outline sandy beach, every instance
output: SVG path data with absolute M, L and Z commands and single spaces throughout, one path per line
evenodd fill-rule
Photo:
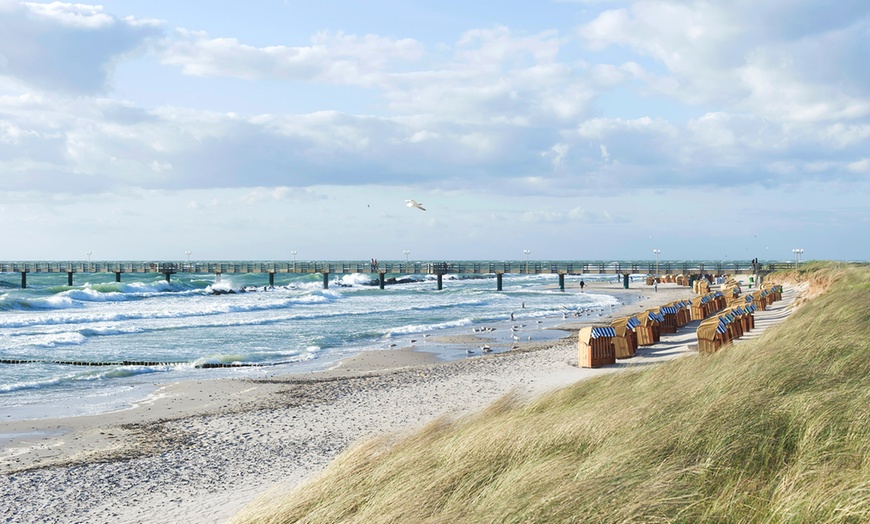
M 607 325 L 611 316 L 623 316 L 692 295 L 690 288 L 665 283 L 653 288 L 634 281 L 628 291 L 613 283 L 587 284 L 585 293 L 604 293 L 631 298 L 607 316 L 564 319 L 567 337 L 555 343 L 518 343 L 519 349 L 497 354 L 476 354 L 459 360 L 438 363 L 434 354 L 407 348 L 367 352 L 344 360 L 328 371 L 255 380 L 211 380 L 169 384 L 132 409 L 93 416 L 6 423 L 0 431 L 0 516 L 6 522 L 86 522 L 209 523 L 226 521 L 253 498 L 277 484 L 292 486 L 320 472 L 334 457 L 358 441 L 378 435 L 411 432 L 440 417 L 456 417 L 479 410 L 508 393 L 526 398 L 594 376 L 637 368 L 671 358 L 697 354 L 694 321 L 674 335 L 664 335 L 660 344 L 640 349 L 637 356 L 602 369 L 578 368 L 575 331 L 587 324 Z M 753 337 L 787 316 L 798 290 L 787 288 L 782 300 L 766 311 L 756 313 L 756 329 L 746 335 Z M 473 335 L 443 342 L 477 344 Z

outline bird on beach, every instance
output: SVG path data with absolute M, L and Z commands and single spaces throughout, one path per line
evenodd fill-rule
M 474 351 L 470 349 L 466 349 L 466 353 L 467 355 L 471 355 L 474 354 Z
M 479 348 L 485 353 L 491 352 L 491 347 L 488 345 L 479 346 L 481 347 Z
M 407 199 L 409 200 L 405 200 L 406 206 L 410 208 L 415 208 L 419 209 L 423 211 L 426 211 L 422 204 L 412 199 Z

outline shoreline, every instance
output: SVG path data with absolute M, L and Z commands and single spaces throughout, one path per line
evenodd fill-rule
M 577 367 L 576 331 L 589 323 L 609 325 L 609 320 L 692 295 L 691 289 L 662 283 L 656 292 L 641 283 L 627 291 L 610 283 L 588 283 L 585 291 L 637 297 L 601 317 L 566 319 L 557 326 L 568 333 L 557 341 L 521 342 L 520 349 L 441 362 L 435 354 L 410 348 L 367 351 L 345 358 L 326 370 L 256 379 L 220 379 L 167 384 L 132 409 L 74 418 L 21 421 L 3 425 L 0 490 L 13 507 L 0 514 L 15 522 L 27 508 L 37 508 L 49 521 L 106 520 L 117 522 L 210 522 L 227 519 L 258 494 L 276 483 L 292 486 L 319 472 L 333 457 L 360 440 L 417 429 L 441 417 L 458 417 L 478 410 L 509 393 L 526 399 L 593 376 L 634 368 L 693 353 L 694 329 L 686 328 L 651 347 L 643 348 L 634 359 L 618 360 L 616 366 L 594 369 Z M 466 336 L 438 343 L 474 344 Z M 65 494 L 71 490 L 88 495 L 71 500 Z M 125 489 L 109 489 L 108 484 L 120 482 Z

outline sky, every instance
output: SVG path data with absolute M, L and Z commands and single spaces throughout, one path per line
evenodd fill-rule
M 802 259 L 870 260 L 870 4 L 864 0 L 736 0 L 732 1 L 650 0 L 350 1 L 105 0 L 99 4 L 0 1 L 0 260 L 94 260 L 185 260 L 270 260 L 327 260 L 403 260 L 473 260 L 549 260 L 652 260 L 657 249 L 661 260 L 794 260 L 794 249 L 804 249 Z M 407 198 L 422 202 L 426 211 L 404 206 Z

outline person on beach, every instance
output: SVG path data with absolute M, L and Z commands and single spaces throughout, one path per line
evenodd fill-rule
M 658 281 L 654 282 L 654 291 L 657 292 L 657 282 Z
M 585 286 L 585 282 L 582 280 L 581 279 L 580 284 L 581 291 L 582 293 Z

